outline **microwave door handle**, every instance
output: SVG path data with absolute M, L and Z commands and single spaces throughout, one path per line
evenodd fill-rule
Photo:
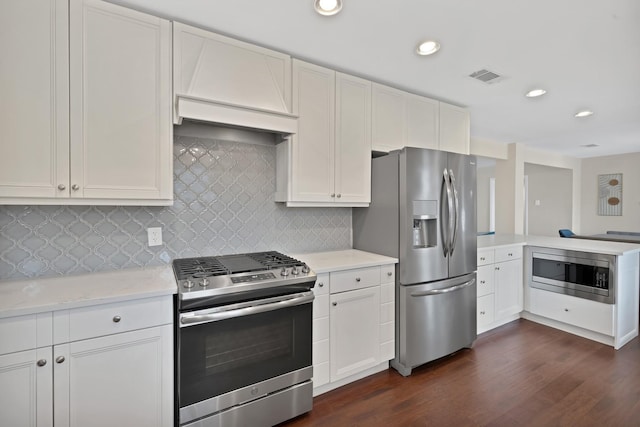
M 453 197 L 454 207 L 454 211 L 451 243 L 450 246 L 450 256 L 452 256 L 455 248 L 457 237 L 458 230 L 459 212 L 459 204 L 458 193 L 456 187 L 456 183 L 454 173 L 450 168 L 449 173 L 450 178 Z
M 452 292 L 472 286 L 476 282 L 476 278 L 466 282 L 462 284 L 446 288 L 419 292 L 412 292 L 410 295 L 413 297 L 417 297 L 437 295 L 444 294 Z
M 272 302 L 235 309 L 217 311 L 214 309 L 207 313 L 207 312 L 196 314 L 188 313 L 180 314 L 179 319 L 180 327 L 186 327 L 193 326 L 198 324 L 207 323 L 224 320 L 232 318 L 246 316 L 309 303 L 313 301 L 314 297 L 313 292 L 306 292 L 286 297 Z

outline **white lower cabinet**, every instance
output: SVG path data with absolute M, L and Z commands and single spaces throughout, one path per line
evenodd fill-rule
M 379 363 L 379 352 L 380 348 L 379 333 L 379 328 L 374 326 L 380 325 L 380 289 L 378 285 L 370 287 L 331 295 L 330 333 L 331 347 L 331 381 L 336 381 L 347 377 L 365 369 L 371 368 Z
M 313 348 L 314 394 L 317 395 L 356 380 L 388 366 L 387 361 L 395 357 L 395 263 L 376 266 L 343 270 L 319 274 L 314 291 L 315 297 L 313 311 Z
M 520 313 L 523 309 L 523 279 L 522 256 L 522 246 L 518 245 L 503 247 L 482 249 L 478 250 L 477 291 L 477 332 L 481 333 L 511 321 L 519 317 Z
M 167 296 L 11 318 L 0 319 L 1 341 L 9 344 L 2 347 L 7 354 L 0 355 L 0 425 L 5 426 L 138 426 L 143 425 L 169 427 L 173 424 L 173 337 L 171 296 Z M 34 336 L 33 348 L 20 351 L 26 344 L 22 336 L 2 326 L 10 326 Z M 145 312 L 136 313 L 131 310 L 138 305 L 159 314 L 154 317 L 153 324 L 139 329 L 140 324 L 149 323 Z M 72 339 L 81 323 L 87 339 Z M 92 316 L 94 310 L 102 316 Z

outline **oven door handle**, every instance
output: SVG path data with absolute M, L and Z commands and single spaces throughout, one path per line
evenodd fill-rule
M 219 307 L 206 311 L 180 314 L 179 318 L 180 328 L 184 327 L 193 326 L 198 324 L 207 323 L 256 314 L 313 302 L 314 296 L 312 292 L 304 292 L 283 297 L 276 300 L 270 299 L 268 303 L 253 305 L 241 308 L 225 310 Z

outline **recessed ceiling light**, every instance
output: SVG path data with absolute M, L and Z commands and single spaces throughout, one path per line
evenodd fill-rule
M 594 112 L 589 110 L 584 110 L 577 112 L 575 115 L 576 118 L 581 118 L 590 116 L 594 114 Z
M 538 88 L 539 89 L 535 89 L 531 90 L 524 95 L 527 97 L 532 98 L 541 96 L 545 94 L 546 92 L 546 90 Z
M 440 44 L 438 42 L 431 40 L 427 40 L 419 44 L 416 50 L 417 54 L 422 55 L 424 56 L 433 54 L 437 52 L 440 48 Z
M 342 0 L 314 0 L 314 7 L 316 11 L 320 14 L 325 16 L 329 16 L 337 14 L 342 8 Z

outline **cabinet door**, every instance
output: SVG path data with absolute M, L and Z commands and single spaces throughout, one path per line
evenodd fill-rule
M 0 116 L 0 197 L 68 197 L 69 139 L 68 111 L 69 103 L 68 44 L 68 8 L 66 0 L 22 0 L 3 2 L 0 18 L 0 54 L 3 59 L 0 69 L 0 92 L 4 111 Z
M 172 199 L 171 43 L 171 23 L 166 20 L 97 0 L 70 0 L 70 65 L 71 197 L 125 199 Z
M 54 400 L 55 427 L 64 426 L 80 427 L 89 426 L 97 427 L 128 426 L 159 426 L 168 427 L 173 425 L 173 368 L 172 325 L 157 327 L 54 346 L 55 367 Z
M 0 356 L 0 426 L 45 427 L 53 425 L 53 409 L 52 404 L 53 400 L 52 387 L 53 370 L 51 356 L 51 347 L 29 350 Z
M 406 146 L 433 149 L 439 149 L 439 102 L 431 99 L 412 94 L 406 94 L 407 134 Z
M 405 145 L 406 133 L 405 93 L 396 89 L 373 83 L 372 86 L 372 150 L 386 152 L 401 148 Z
M 380 312 L 380 289 L 378 285 L 370 288 L 360 289 L 331 295 L 330 331 L 331 373 L 331 381 L 336 381 L 372 367 L 379 363 L 380 342 L 379 338 Z
M 497 320 L 521 312 L 523 308 L 523 297 L 522 260 L 516 260 L 505 262 L 495 264 L 495 289 L 496 299 L 495 316 Z
M 469 113 L 467 109 L 440 102 L 439 119 L 439 150 L 464 154 L 469 154 L 470 150 L 470 124 Z
M 494 322 L 494 294 L 489 294 L 477 298 L 477 329 L 478 333 L 485 332 L 490 325 Z
M 336 202 L 355 202 L 370 203 L 371 194 L 371 82 L 355 77 L 336 72 L 336 137 L 335 184 Z
M 300 61 L 293 60 L 293 113 L 299 115 L 298 126 L 298 133 L 292 136 L 292 201 L 335 202 L 334 178 L 335 140 L 334 132 L 335 128 L 335 71 Z

